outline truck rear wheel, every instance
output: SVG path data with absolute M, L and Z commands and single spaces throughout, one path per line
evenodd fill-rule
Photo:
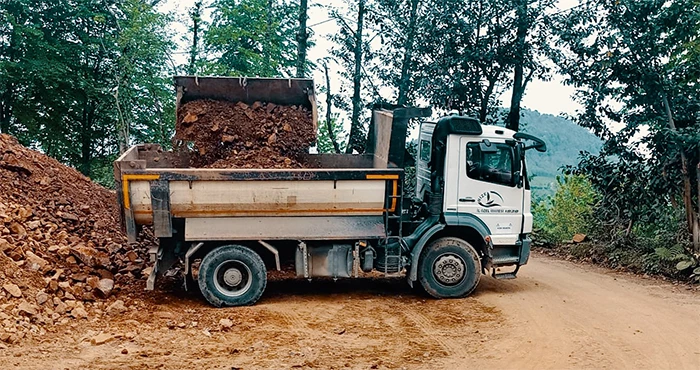
M 456 298 L 466 296 L 473 292 L 479 282 L 481 275 L 480 261 L 476 250 L 467 242 L 461 239 L 452 237 L 443 237 L 432 242 L 422 251 L 418 269 L 418 280 L 424 290 L 434 298 Z
M 239 245 L 231 245 L 217 248 L 208 253 L 202 260 L 199 271 L 198 282 L 202 294 L 209 303 L 217 307 L 228 306 L 241 306 L 254 304 L 261 296 L 266 286 L 267 280 L 266 269 L 263 261 L 259 255 L 250 249 Z

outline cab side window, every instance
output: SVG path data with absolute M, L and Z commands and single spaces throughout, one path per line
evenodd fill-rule
M 506 144 L 493 144 L 486 150 L 482 150 L 482 143 L 469 143 L 466 148 L 467 152 L 467 173 L 468 177 L 476 180 L 489 182 L 509 186 L 515 186 L 513 179 L 513 152 L 512 147 Z
M 430 157 L 431 145 L 430 141 L 426 140 L 421 140 L 420 147 L 420 159 L 427 162 L 430 161 Z

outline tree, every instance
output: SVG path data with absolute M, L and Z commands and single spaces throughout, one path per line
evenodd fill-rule
M 170 84 L 164 76 L 172 46 L 167 39 L 168 19 L 154 10 L 150 3 L 140 0 L 113 1 L 109 0 L 50 1 L 16 0 L 0 4 L 0 13 L 7 22 L 0 29 L 0 94 L 9 97 L 2 102 L 3 130 L 17 136 L 24 145 L 36 148 L 101 180 L 111 178 L 111 160 L 136 136 L 162 142 L 168 134 L 163 131 L 168 101 L 164 93 Z
M 337 22 L 340 29 L 338 33 L 329 38 L 337 44 L 330 52 L 335 59 L 345 70 L 340 73 L 345 79 L 350 81 L 352 90 L 351 107 L 350 131 L 346 148 L 346 153 L 363 152 L 365 143 L 365 121 L 362 114 L 364 103 L 362 85 L 364 79 L 369 78 L 364 66 L 371 59 L 368 55 L 370 47 L 364 35 L 366 31 L 365 22 L 365 17 L 368 11 L 366 0 L 358 0 L 348 4 L 349 11 L 355 18 L 355 28 L 351 27 L 345 15 L 336 10 L 331 11 L 331 15 Z M 340 99 L 340 95 L 335 96 Z
M 325 74 L 326 88 L 326 118 L 327 138 L 330 142 L 335 153 L 341 153 L 340 147 L 337 139 L 336 130 L 332 116 L 333 96 L 331 88 L 331 83 L 329 71 L 327 61 L 324 61 L 323 64 Z
M 700 28 L 699 5 L 690 1 L 662 2 L 647 0 L 623 0 L 614 2 L 585 3 L 562 18 L 562 26 L 556 30 L 560 45 L 566 48 L 566 52 L 557 61 L 568 82 L 578 88 L 577 97 L 584 107 L 577 117 L 580 124 L 591 129 L 606 141 L 600 156 L 589 160 L 580 167 L 611 200 L 608 206 L 617 208 L 632 224 L 638 220 L 637 215 L 653 219 L 665 205 L 676 204 L 679 197 L 685 211 L 688 232 L 696 253 L 700 253 L 700 218 L 698 161 L 700 161 L 700 124 L 697 112 L 700 105 L 700 80 L 692 71 L 700 70 L 700 59 L 688 59 Z M 615 184 L 622 174 L 636 177 L 645 176 L 632 182 L 638 187 L 638 196 L 629 199 L 630 189 L 625 186 L 611 187 L 605 184 Z M 611 129 L 613 123 L 623 128 L 618 131 Z M 641 132 L 646 132 L 641 139 L 635 139 Z
M 187 73 L 191 75 L 197 75 L 197 63 L 199 59 L 200 38 L 201 36 L 203 22 L 202 18 L 203 4 L 202 0 L 197 0 L 189 12 L 189 16 L 192 23 L 188 30 L 192 33 L 192 41 L 189 54 L 189 63 L 187 67 Z
M 292 25 L 296 8 L 275 0 L 215 0 L 212 4 L 213 11 L 211 24 L 204 35 L 204 40 L 210 60 L 206 73 L 220 75 L 278 77 L 294 75 L 291 70 L 296 64 L 296 56 L 293 52 L 296 28 Z
M 466 3 L 460 0 L 446 0 L 437 2 L 431 2 L 425 5 L 426 13 L 421 15 L 420 29 L 416 42 L 416 62 L 413 71 L 414 85 L 417 93 L 429 99 L 430 103 L 439 108 L 446 110 L 458 110 L 470 115 L 477 116 L 483 122 L 496 123 L 499 106 L 498 97 L 505 89 L 507 80 L 506 73 L 513 60 L 513 47 L 512 8 L 511 2 L 496 0 L 482 0 Z
M 521 104 L 527 85 L 534 78 L 549 79 L 549 68 L 546 61 L 556 56 L 556 51 L 551 48 L 551 27 L 554 21 L 550 11 L 555 7 L 556 2 L 549 0 L 530 3 L 526 0 L 515 0 L 515 26 L 516 30 L 514 50 L 512 61 L 514 73 L 511 87 L 512 91 L 510 107 L 506 124 L 507 128 L 516 131 L 520 130 Z
M 299 24 L 296 38 L 297 46 L 297 54 L 296 77 L 302 78 L 305 77 L 307 69 L 306 61 L 307 57 L 308 39 L 309 37 L 307 28 L 308 10 L 308 0 L 300 0 L 299 11 L 298 10 Z
M 379 57 L 382 61 L 382 67 L 378 71 L 379 77 L 388 85 L 395 89 L 396 105 L 406 105 L 412 100 L 414 89 L 413 72 L 417 66 L 414 57 L 416 50 L 416 40 L 419 36 L 419 32 L 426 32 L 426 11 L 423 6 L 430 1 L 420 0 L 377 0 L 376 9 L 369 18 L 376 28 L 381 40 L 382 48 L 378 52 Z

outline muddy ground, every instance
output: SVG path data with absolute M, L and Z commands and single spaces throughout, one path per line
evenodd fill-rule
M 36 369 L 354 369 L 424 369 L 429 368 L 568 369 L 696 369 L 700 368 L 700 297 L 697 289 L 558 260 L 536 254 L 516 280 L 498 281 L 485 277 L 473 297 L 456 300 L 434 300 L 415 295 L 402 280 L 375 280 L 313 281 L 286 280 L 270 282 L 262 300 L 253 307 L 217 309 L 210 307 L 198 296 L 184 293 L 177 289 L 148 292 L 135 291 L 123 296 L 128 310 L 122 315 L 106 315 L 86 321 L 53 326 L 43 337 L 0 349 L 1 368 Z

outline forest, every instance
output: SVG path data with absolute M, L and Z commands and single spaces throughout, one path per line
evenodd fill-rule
M 377 102 L 401 105 L 430 105 L 438 112 L 459 111 L 478 118 L 481 122 L 546 135 L 557 120 L 538 124 L 521 105 L 530 83 L 559 76 L 576 90 L 574 99 L 583 107 L 569 118 L 601 141 L 554 141 L 554 147 L 573 147 L 581 155 L 561 169 L 550 163 L 546 174 L 556 185 L 552 194 L 535 204 L 537 233 L 541 245 L 567 249 L 568 253 L 647 273 L 657 273 L 700 281 L 700 4 L 695 0 L 584 0 L 564 8 L 555 0 L 351 0 L 319 2 L 278 0 L 197 0 L 191 8 L 165 11 L 160 0 L 4 0 L 0 5 L 0 133 L 14 135 L 23 144 L 73 166 L 100 184 L 111 186 L 112 161 L 131 145 L 145 141 L 170 145 L 175 119 L 172 76 L 182 74 L 275 77 L 310 77 L 314 71 L 325 72 L 325 81 L 316 81 L 323 102 L 319 128 L 319 150 L 362 154 L 369 117 L 366 107 Z M 320 40 L 333 45 L 323 58 L 312 60 L 307 51 Z M 321 22 L 335 22 L 341 31 L 327 35 L 315 31 Z M 586 234 L 590 242 L 574 246 L 564 243 L 576 233 Z M 313 19 L 308 14 L 316 7 L 326 7 L 330 19 Z M 188 29 L 183 39 L 173 30 L 180 25 Z M 177 57 L 182 44 L 187 45 L 186 59 Z M 333 86 L 330 72 L 340 75 L 341 83 Z

